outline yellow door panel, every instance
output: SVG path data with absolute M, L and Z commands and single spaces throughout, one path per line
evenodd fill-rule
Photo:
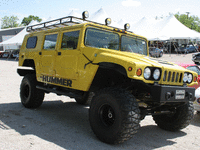
M 41 60 L 40 69 L 43 75 L 55 75 L 54 67 L 55 55 L 55 51 L 53 50 L 49 50 L 51 51 L 42 51 L 41 54 L 42 52 Z
M 70 79 L 77 79 L 78 75 L 77 68 L 78 57 L 80 53 L 80 52 L 76 50 L 72 50 L 66 51 L 62 50 L 64 51 L 57 52 L 62 54 L 57 55 L 56 60 L 56 66 L 55 64 L 56 72 L 56 77 L 64 77 Z

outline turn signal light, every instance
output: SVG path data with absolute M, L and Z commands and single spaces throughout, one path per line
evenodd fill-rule
M 197 77 L 195 75 L 194 80 L 195 83 L 197 81 Z
M 140 67 L 139 70 L 138 68 L 136 72 L 137 76 L 141 76 L 142 74 L 142 69 Z
M 132 71 L 132 67 L 128 67 L 128 71 Z

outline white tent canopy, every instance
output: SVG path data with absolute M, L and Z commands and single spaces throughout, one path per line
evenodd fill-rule
M 117 22 L 112 20 L 112 18 L 107 14 L 103 8 L 101 8 L 93 14 L 92 14 L 90 18 L 89 16 L 89 20 L 103 24 L 105 24 L 106 17 L 107 18 L 111 18 L 111 22 L 110 26 L 116 27 L 119 28 L 123 28 L 125 23 L 124 24 L 124 20 L 121 19 L 121 20 Z
M 93 14 L 92 13 L 91 17 L 88 18 L 92 21 L 94 21 L 100 23 L 105 24 L 105 19 L 110 17 L 108 15 L 103 8 L 101 8 Z
M 26 31 L 26 26 L 23 30 L 16 35 L 9 39 L 0 43 L 0 47 L 2 45 L 22 45 L 23 40 L 25 35 L 29 33 Z M 39 23 L 35 21 L 30 21 L 32 22 L 28 25 L 33 25 Z
M 133 24 L 133 32 L 135 32 L 137 34 L 147 37 L 148 40 L 161 40 L 180 39 L 196 39 L 200 38 L 200 33 L 190 29 L 181 23 L 176 19 L 174 15 L 171 15 L 161 20 L 149 19 L 144 18 L 137 22 L 138 23 Z
M 175 15 L 171 15 L 163 19 L 159 20 L 143 18 L 136 23 L 132 24 L 131 25 L 131 31 L 132 31 L 137 34 L 145 37 L 149 40 L 160 40 L 181 39 L 200 39 L 200 33 L 197 32 L 188 28 L 178 21 L 174 16 Z M 27 33 L 25 28 L 20 32 L 16 35 L 8 40 L 1 42 L 0 45 L 21 45 L 24 37 Z M 89 20 L 104 24 L 105 24 L 105 19 L 110 17 L 109 16 L 105 11 L 103 8 L 101 8 L 89 17 Z M 117 22 L 112 21 L 111 26 L 113 26 L 119 28 L 123 28 L 125 21 L 121 20 Z M 72 16 L 81 17 L 81 14 L 79 14 L 72 10 L 69 14 L 69 16 Z M 33 21 L 29 24 L 31 25 L 35 24 L 38 22 L 34 21 Z M 132 20 L 128 21 L 131 22 L 131 21 Z

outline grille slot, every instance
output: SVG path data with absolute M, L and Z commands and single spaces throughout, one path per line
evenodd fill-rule
M 168 80 L 167 80 L 169 83 L 171 76 L 171 70 L 168 74 Z
M 169 82 L 169 83 L 171 82 L 176 83 L 174 82 L 178 83 L 181 83 L 182 79 L 182 73 L 175 72 L 171 71 L 165 71 L 163 77 L 163 81 L 165 82 Z

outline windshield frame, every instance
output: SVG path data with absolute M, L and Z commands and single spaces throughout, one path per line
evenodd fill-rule
M 115 32 L 111 30 L 102 28 L 99 28 L 95 26 L 96 27 L 92 26 L 88 26 L 85 30 L 84 41 L 84 45 L 87 47 L 100 48 L 101 50 L 101 48 L 109 50 L 114 50 L 124 52 L 129 52 L 127 51 L 123 51 L 122 48 L 122 41 L 123 37 L 132 39 L 136 39 L 140 41 L 145 42 L 145 48 L 143 48 L 143 52 L 142 53 L 131 51 L 133 52 L 128 51 L 131 53 L 141 54 L 144 55 L 148 56 L 148 42 L 145 38 L 135 35 L 133 35 L 125 33 Z M 93 29 L 98 31 L 99 29 L 99 31 L 111 33 L 115 35 L 118 35 L 118 40 L 119 40 L 117 44 L 119 44 L 118 47 L 118 49 L 111 49 L 106 47 L 102 47 L 92 46 L 86 44 L 87 33 L 88 29 Z

